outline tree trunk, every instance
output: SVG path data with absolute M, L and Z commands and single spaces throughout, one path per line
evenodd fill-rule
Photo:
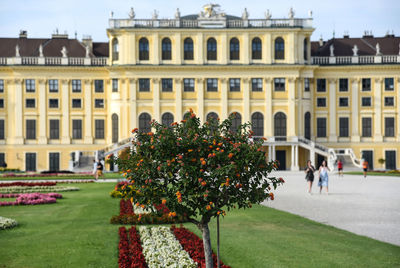
M 200 223 L 199 226 L 200 230 L 202 231 L 203 243 L 205 258 L 205 260 L 206 268 L 213 268 L 212 248 L 211 247 L 210 234 L 208 226 L 208 223 Z
M 219 215 L 217 215 L 217 268 L 220 268 L 220 230 L 219 219 Z

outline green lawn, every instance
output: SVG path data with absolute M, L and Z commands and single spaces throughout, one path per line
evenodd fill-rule
M 93 180 L 95 176 L 89 175 L 73 174 L 75 175 L 61 176 L 63 175 L 59 176 L 37 177 L 2 177 L 0 174 L 0 181 L 4 181 L 11 180 L 13 181 L 18 180 L 69 180 L 74 180 L 72 179 L 79 180 Z M 117 173 L 104 173 L 104 176 L 99 179 L 122 179 L 123 177 L 121 174 Z
M 0 215 L 18 220 L 20 226 L 10 230 L 0 231 L 0 267 L 118 267 L 118 225 L 109 224 L 110 216 L 119 214 L 119 200 L 110 198 L 108 194 L 115 183 L 95 183 L 93 184 L 78 184 L 82 191 L 62 193 L 65 199 L 57 200 L 57 204 L 0 208 Z M 253 209 L 230 212 L 222 221 L 221 246 L 222 261 L 233 267 L 381 267 L 400 267 L 400 247 L 384 243 L 311 221 L 291 214 L 255 205 Z M 211 225 L 214 249 L 215 251 L 215 221 Z M 190 229 L 200 234 L 193 224 L 184 224 Z
M 400 173 L 387 173 L 379 172 L 369 171 L 371 172 L 367 172 L 367 176 L 387 176 L 400 177 Z M 363 175 L 363 172 L 361 171 L 350 171 L 348 172 L 344 172 L 344 174 L 353 175 Z

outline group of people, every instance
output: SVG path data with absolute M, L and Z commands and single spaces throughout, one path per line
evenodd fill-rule
M 328 168 L 326 160 L 324 160 L 318 170 L 319 174 L 319 178 L 318 185 L 320 188 L 320 194 L 322 193 L 322 189 L 325 188 L 326 190 L 327 195 L 328 193 L 328 180 L 329 182 L 328 172 L 330 169 Z M 314 174 L 316 171 L 315 167 L 311 164 L 311 160 L 309 160 L 308 159 L 306 169 L 305 167 L 306 178 L 308 185 L 308 193 L 311 194 L 312 185 L 314 180 Z M 343 164 L 339 158 L 337 164 L 339 177 L 343 177 Z M 366 178 L 366 176 L 368 169 L 368 162 L 365 160 L 363 160 L 362 165 L 364 178 Z
M 96 160 L 93 160 L 93 175 L 95 176 L 95 180 L 98 180 L 100 176 L 101 178 L 103 175 L 103 165 L 100 160 L 96 162 Z

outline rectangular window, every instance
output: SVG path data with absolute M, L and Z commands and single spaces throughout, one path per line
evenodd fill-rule
M 195 79 L 191 78 L 185 78 L 184 80 L 183 78 L 184 86 L 184 92 L 194 92 L 195 86 Z
M 118 92 L 118 79 L 112 79 L 112 92 Z
M 0 167 L 3 167 L 5 163 L 5 153 L 0 153 Z
M 363 117 L 365 118 L 362 118 L 362 137 L 371 137 L 372 135 L 372 118 L 367 117 Z
M 36 171 L 36 153 L 26 153 L 25 156 L 25 171 Z
M 217 92 L 218 90 L 218 79 L 216 78 L 208 78 L 207 81 L 207 91 L 210 92 Z
M 326 79 L 317 79 L 317 92 L 326 92 Z
M 59 139 L 59 120 L 57 119 L 52 119 L 50 120 L 49 121 L 49 138 L 52 139 Z
M 96 119 L 95 122 L 95 139 L 104 139 L 104 120 L 102 119 Z
M 392 150 L 387 150 L 389 151 L 385 151 L 385 168 L 388 170 L 396 170 L 396 151 Z
M 26 108 L 35 108 L 35 99 L 26 99 Z
M 309 92 L 310 90 L 310 79 L 308 78 L 304 78 L 304 90 L 305 92 Z
M 0 108 L 4 108 L 4 99 L 0 99 Z
M 173 86 L 173 80 L 169 78 L 168 79 L 164 78 L 162 80 L 161 78 L 162 86 L 162 91 L 165 92 L 172 92 Z
M 384 106 L 394 106 L 394 97 L 385 97 L 384 100 Z
M 394 137 L 395 135 L 395 131 L 394 124 L 395 118 L 393 117 L 386 117 L 385 120 L 385 137 Z
M 103 93 L 104 91 L 104 84 L 103 80 L 97 80 L 93 81 L 96 83 L 94 83 L 95 87 L 95 92 L 98 93 Z
M 36 120 L 32 119 L 28 119 L 27 121 L 26 119 L 26 139 L 36 139 Z
M 342 107 L 347 107 L 349 106 L 348 99 L 347 97 L 340 97 L 339 100 L 339 106 Z
M 285 78 L 274 78 L 274 91 L 285 91 Z
M 139 80 L 139 92 L 149 92 L 150 90 L 150 79 L 144 78 L 140 79 Z
M 363 107 L 370 107 L 371 105 L 371 97 L 362 97 L 361 104 Z
M 59 90 L 58 84 L 58 80 L 50 79 L 52 80 L 48 80 L 49 90 L 50 93 L 57 93 Z
M 348 137 L 349 135 L 349 119 L 346 117 L 342 118 L 339 118 L 339 136 L 342 137 Z
M 104 99 L 95 99 L 95 108 L 104 108 Z
M 363 78 L 362 81 L 362 91 L 371 91 L 371 79 L 369 78 Z
M 58 108 L 59 106 L 59 100 L 57 99 L 49 99 L 49 108 Z
M 255 92 L 261 92 L 263 89 L 263 83 L 262 78 L 252 78 L 252 91 Z
M 317 118 L 317 137 L 326 137 L 326 118 Z
M 82 120 L 78 119 L 74 119 L 73 121 L 72 119 L 72 139 L 82 139 Z
M 3 93 L 4 91 L 4 80 L 2 79 L 0 79 L 0 93 Z
M 0 119 L 0 140 L 4 140 L 5 138 L 5 121 L 4 119 Z
M 240 92 L 240 78 L 230 78 L 229 81 L 230 87 L 230 91 L 233 92 Z
M 35 92 L 35 80 L 33 79 L 26 79 L 25 82 L 26 92 L 32 93 Z
M 49 153 L 49 170 L 52 171 L 59 171 L 60 169 L 60 153 Z
M 72 99 L 72 108 L 81 108 L 82 106 L 82 100 L 80 99 Z
M 342 92 L 347 92 L 348 90 L 348 79 L 346 78 L 340 78 L 339 81 L 339 91 Z
M 317 98 L 317 107 L 326 107 L 326 98 Z
M 394 91 L 394 78 L 385 78 L 385 91 Z
M 81 80 L 72 80 L 72 91 L 73 93 L 77 93 L 81 92 Z

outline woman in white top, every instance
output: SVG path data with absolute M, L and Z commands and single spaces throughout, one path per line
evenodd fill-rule
M 330 170 L 327 166 L 327 162 L 324 160 L 319 168 L 319 180 L 318 185 L 320 188 L 320 195 L 322 191 L 323 186 L 324 187 L 326 187 L 326 193 L 328 193 L 328 179 L 329 181 L 328 175 L 328 171 L 330 171 Z

